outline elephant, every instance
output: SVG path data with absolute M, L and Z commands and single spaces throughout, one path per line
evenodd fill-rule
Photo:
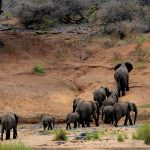
M 0 14 L 3 13 L 2 6 L 2 0 L 0 0 Z
M 105 97 L 109 97 L 111 93 L 110 92 L 108 88 L 106 87 L 100 87 L 98 90 L 94 91 L 93 95 L 94 99 L 95 102 L 96 100 L 99 104 L 100 109 L 102 105 L 102 102 L 107 98 Z
M 99 106 L 98 102 L 92 101 L 86 101 L 80 98 L 75 98 L 73 102 L 73 112 L 77 112 L 79 115 L 79 125 L 81 122 L 82 126 L 82 127 L 86 127 L 85 126 L 86 123 L 87 127 L 90 127 L 90 123 L 91 117 L 92 115 L 95 121 L 96 126 L 100 125 L 98 124 L 99 118 Z
M 102 110 L 102 121 L 107 124 L 113 124 L 114 120 L 114 106 L 104 106 Z M 104 121 L 103 119 L 104 117 Z
M 118 92 L 118 96 L 120 97 L 120 91 L 122 91 L 122 96 L 126 95 L 125 94 L 125 90 L 128 91 L 129 91 L 129 72 L 131 72 L 133 68 L 133 65 L 129 62 L 128 62 L 121 64 L 117 64 L 114 68 L 115 72 L 114 75 L 115 80 L 116 80 Z
M 78 121 L 79 117 L 78 113 L 76 112 L 70 112 L 72 113 L 68 113 L 66 118 L 66 122 L 67 124 L 66 128 L 68 131 L 68 126 L 70 130 L 71 129 L 71 125 L 69 124 L 74 123 L 74 128 L 78 127 L 77 126 Z
M 13 129 L 13 139 L 16 139 L 18 136 L 17 131 L 18 117 L 15 113 L 13 113 L 9 112 L 9 113 L 4 114 L 1 120 L 1 140 L 3 140 L 3 134 L 5 130 L 6 132 L 6 140 L 9 140 L 10 138 L 10 130 Z
M 44 131 L 48 126 L 48 131 L 51 127 L 51 131 L 54 127 L 55 122 L 54 124 L 55 121 L 55 118 L 51 116 L 47 115 L 43 115 L 42 119 L 42 123 L 44 128 Z
M 137 116 L 137 107 L 135 103 L 127 102 L 119 102 L 115 104 L 114 107 L 114 118 L 115 122 L 114 126 L 117 127 L 119 126 L 117 125 L 119 120 L 123 117 L 125 116 L 124 126 L 126 126 L 128 122 L 129 119 L 130 125 L 133 125 L 130 115 L 131 110 L 132 111 L 135 112 L 134 120 L 134 124 L 135 124 Z
M 108 98 L 103 101 L 102 107 L 107 106 L 112 106 L 116 103 L 118 102 L 118 94 L 115 92 L 111 92 L 111 94 Z

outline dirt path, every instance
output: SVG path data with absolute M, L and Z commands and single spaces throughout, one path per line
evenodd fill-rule
M 132 138 L 132 134 L 134 133 L 136 128 L 140 127 L 140 125 L 124 127 L 120 125 L 120 127 L 118 128 L 114 128 L 110 125 L 107 125 L 101 124 L 100 127 L 94 127 L 94 125 L 93 124 L 91 128 L 84 128 L 73 129 L 69 131 L 67 131 L 66 130 L 68 139 L 66 142 L 60 141 L 53 141 L 55 135 L 53 131 L 43 131 L 43 130 L 39 124 L 36 124 L 32 125 L 19 125 L 18 130 L 18 134 L 19 138 L 17 140 L 13 140 L 10 142 L 16 143 L 20 142 L 31 147 L 31 148 L 38 149 L 65 149 L 69 150 L 80 149 L 84 150 L 89 149 L 87 150 L 104 149 L 149 149 L 150 147 L 150 146 L 144 144 L 144 142 L 142 141 L 133 140 Z M 100 131 L 104 131 L 104 133 L 99 140 L 76 140 L 74 139 L 82 133 L 96 132 L 95 131 L 99 132 Z M 118 142 L 117 139 L 118 132 L 121 132 L 126 134 L 127 135 L 127 139 L 126 139 L 122 142 Z M 65 124 L 58 124 L 60 125 L 56 125 L 55 131 L 61 128 L 65 128 Z M 7 143 L 10 141 L 3 141 Z

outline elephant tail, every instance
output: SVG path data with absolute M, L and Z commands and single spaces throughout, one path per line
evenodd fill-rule
M 134 125 L 136 123 L 137 113 L 138 113 L 136 104 L 134 103 L 132 103 L 134 110 L 135 114 L 134 121 Z
M 16 127 L 18 123 L 18 117 L 15 113 L 14 115 L 16 123 Z

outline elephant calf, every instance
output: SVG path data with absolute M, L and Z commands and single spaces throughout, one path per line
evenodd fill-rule
M 3 140 L 3 134 L 5 130 L 6 132 L 6 140 L 9 140 L 10 138 L 10 130 L 13 129 L 13 139 L 16 139 L 18 137 L 17 132 L 17 128 L 18 118 L 16 114 L 12 113 L 6 113 L 8 114 L 4 114 L 1 120 L 1 140 Z
M 55 118 L 51 116 L 45 115 L 42 117 L 42 122 L 44 129 L 45 130 L 48 126 L 48 131 L 51 127 L 51 131 L 54 127 L 54 122 Z
M 116 103 L 118 102 L 118 96 L 116 92 L 112 92 L 110 96 L 105 100 L 104 99 L 103 106 L 103 107 L 106 106 L 112 106 Z
M 77 126 L 78 121 L 79 117 L 78 113 L 76 112 L 72 112 L 68 114 L 66 120 L 67 126 L 66 127 L 67 131 L 69 126 L 69 129 L 71 129 L 71 125 L 69 124 L 74 123 L 74 128 L 78 127 Z
M 102 110 L 102 121 L 107 124 L 113 124 L 114 120 L 114 107 L 112 106 L 105 106 Z M 104 117 L 104 121 L 103 119 Z

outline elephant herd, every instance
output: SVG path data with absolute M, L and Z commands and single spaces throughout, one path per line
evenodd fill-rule
M 117 89 L 114 91 L 109 90 L 107 87 L 101 87 L 95 91 L 94 90 L 93 97 L 93 101 L 85 101 L 84 99 L 80 98 L 75 98 L 73 102 L 73 112 L 69 113 L 66 120 L 67 121 L 67 125 L 66 129 L 70 128 L 71 129 L 70 123 L 74 123 L 74 128 L 76 128 L 78 123 L 78 128 L 82 123 L 82 127 L 86 127 L 84 126 L 90 127 L 91 118 L 92 119 L 94 119 L 96 127 L 97 126 L 99 126 L 99 121 L 100 109 L 102 112 L 102 121 L 107 124 L 114 124 L 115 127 L 119 126 L 118 125 L 118 121 L 123 117 L 125 117 L 124 125 L 128 125 L 128 119 L 130 125 L 133 125 L 132 118 L 131 120 L 130 113 L 131 111 L 135 112 L 134 120 L 134 124 L 135 124 L 137 116 L 137 105 L 128 101 L 126 102 L 121 102 L 119 99 L 122 91 L 122 96 L 126 95 L 125 94 L 125 91 L 129 91 L 129 72 L 133 69 L 133 65 L 129 62 L 126 62 L 122 64 L 117 64 L 114 68 L 115 72 L 114 73 L 114 77 L 117 85 Z
M 84 128 L 85 126 L 90 127 L 90 123 L 94 118 L 95 125 L 99 127 L 99 121 L 100 111 L 102 115 L 101 119 L 104 123 L 108 124 L 112 124 L 116 127 L 118 126 L 118 122 L 121 118 L 125 116 L 125 118 L 124 125 L 128 125 L 128 119 L 129 121 L 130 126 L 131 125 L 135 124 L 137 116 L 137 105 L 128 101 L 126 102 L 121 102 L 119 99 L 122 91 L 122 96 L 125 95 L 125 91 L 129 91 L 129 73 L 133 68 L 132 64 L 128 62 L 121 64 L 117 64 L 114 68 L 115 72 L 114 73 L 114 77 L 117 85 L 117 89 L 114 91 L 109 90 L 107 87 L 101 87 L 95 91 L 94 90 L 93 96 L 93 100 L 89 101 L 87 101 L 81 98 L 75 98 L 72 105 L 73 109 L 72 112 L 67 114 L 66 121 L 66 125 L 67 123 L 66 129 L 71 129 L 71 123 L 75 124 L 73 128 L 80 127 L 80 123 Z M 10 130 L 13 129 L 13 139 L 15 139 L 18 137 L 17 132 L 17 128 L 18 118 L 16 114 L 14 113 L 8 113 L 4 114 L 1 120 L 1 140 L 3 140 L 3 136 L 4 130 L 6 133 L 6 140 L 10 139 Z M 42 123 L 44 130 L 47 128 L 52 130 L 54 127 L 55 118 L 51 116 L 44 115 L 42 118 Z M 130 114 L 131 110 L 135 112 L 134 121 L 133 123 Z

